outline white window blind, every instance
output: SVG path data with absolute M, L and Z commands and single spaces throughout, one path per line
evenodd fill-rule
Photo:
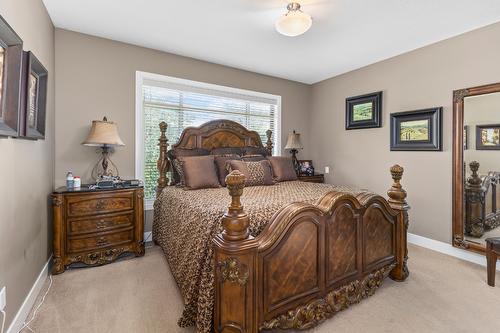
M 144 139 L 144 167 L 145 197 L 150 200 L 154 199 L 156 183 L 158 176 L 156 165 L 159 153 L 158 140 L 160 133 L 158 125 L 162 120 L 168 124 L 167 135 L 170 145 L 175 144 L 178 140 L 184 128 L 191 126 L 198 126 L 210 120 L 227 119 L 237 122 L 249 129 L 258 132 L 263 143 L 267 142 L 266 131 L 270 128 L 273 132 L 273 140 L 275 144 L 280 134 L 278 125 L 280 101 L 281 97 L 277 96 L 203 84 L 197 85 L 195 81 L 190 84 L 144 79 L 142 83 Z M 275 149 L 279 149 L 276 144 Z

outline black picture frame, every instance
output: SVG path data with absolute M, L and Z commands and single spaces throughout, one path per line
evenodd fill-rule
M 299 175 L 312 176 L 314 175 L 314 168 L 312 160 L 299 160 Z
M 500 124 L 486 124 L 484 125 L 476 125 L 476 150 L 500 150 Z M 483 138 L 484 130 L 490 130 L 493 132 L 493 136 L 491 139 L 491 144 L 485 144 Z
M 20 105 L 21 83 L 21 74 L 23 41 L 15 32 L 5 20 L 0 15 L 0 50 L 2 63 L 0 79 L 1 84 L 0 93 L 0 137 L 18 137 L 20 134 Z
M 46 115 L 48 72 L 42 64 L 31 51 L 23 52 L 22 89 L 21 93 L 22 97 L 21 106 L 21 137 L 34 140 L 45 139 Z M 36 86 L 32 84 L 36 81 Z
M 382 97 L 383 91 L 352 97 L 346 98 L 346 112 L 345 129 L 348 130 L 356 129 L 373 128 L 377 128 L 382 126 Z M 370 103 L 371 105 L 371 114 L 369 118 L 365 118 L 356 120 L 355 118 L 356 106 L 364 105 Z
M 390 118 L 391 127 L 390 130 L 390 151 L 442 151 L 442 117 L 443 107 L 435 107 L 426 109 L 395 113 L 391 113 Z M 418 122 L 416 125 L 417 130 L 415 130 L 409 126 L 407 128 L 407 135 L 421 135 L 421 132 L 426 133 L 426 139 L 414 139 L 402 140 L 402 124 L 413 121 L 414 125 L 416 121 L 422 121 L 427 122 L 427 128 L 418 126 Z

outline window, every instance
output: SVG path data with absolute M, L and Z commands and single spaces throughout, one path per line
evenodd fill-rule
M 280 109 L 281 97 L 279 96 L 203 83 L 174 78 L 142 72 L 137 72 L 136 79 L 136 178 L 144 180 L 146 204 L 146 209 L 151 209 L 154 200 L 156 183 L 158 176 L 156 167 L 159 151 L 157 144 L 160 133 L 158 125 L 162 120 L 168 124 L 167 133 L 169 146 L 176 143 L 185 127 L 198 126 L 208 121 L 218 119 L 228 119 L 239 123 L 246 127 L 259 133 L 263 142 L 267 142 L 266 131 L 270 128 L 273 132 L 274 154 L 278 155 L 280 151 Z

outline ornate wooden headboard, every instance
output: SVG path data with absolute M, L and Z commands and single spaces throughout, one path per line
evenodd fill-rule
M 178 142 L 172 146 L 173 151 L 177 148 L 185 148 L 189 149 L 198 148 L 203 148 L 209 150 L 216 148 L 231 147 L 243 147 L 247 146 L 264 147 L 258 133 L 247 129 L 238 123 L 228 120 L 216 120 L 205 123 L 199 127 L 187 127 L 182 133 Z M 270 138 L 271 132 L 269 129 L 268 139 Z
M 272 130 L 266 130 L 267 141 L 265 146 L 264 146 L 258 133 L 247 129 L 243 126 L 233 121 L 221 119 L 212 121 L 205 123 L 198 127 L 189 127 L 185 128 L 176 144 L 172 145 L 172 149 L 168 151 L 168 140 L 166 136 L 167 124 L 163 122 L 159 124 L 161 133 L 159 141 L 160 153 L 157 166 L 160 175 L 158 181 L 157 194 L 161 193 L 164 187 L 168 186 L 168 179 L 166 174 L 170 169 L 169 155 L 171 157 L 177 149 L 205 149 L 210 151 L 216 148 L 232 148 L 255 147 L 266 149 L 268 155 L 272 155 L 273 144 L 271 139 L 272 135 Z

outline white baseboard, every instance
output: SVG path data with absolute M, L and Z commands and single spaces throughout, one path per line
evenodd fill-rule
M 35 302 L 43 287 L 45 282 L 49 275 L 49 265 L 53 257 L 51 256 L 41 271 L 37 279 L 25 299 L 17 313 L 11 324 L 5 333 L 18 333 L 21 328 L 26 320 L 30 312 L 33 307 Z
M 144 232 L 144 238 L 143 238 L 145 243 L 147 242 L 151 242 L 153 241 L 152 237 L 152 233 L 151 231 L 149 232 Z
M 426 248 L 445 254 L 467 261 L 484 266 L 486 266 L 486 257 L 477 253 L 469 251 L 464 250 L 454 247 L 450 244 L 435 240 L 421 236 L 409 233 L 408 236 L 408 242 Z M 497 265 L 497 270 L 500 271 L 500 265 Z

